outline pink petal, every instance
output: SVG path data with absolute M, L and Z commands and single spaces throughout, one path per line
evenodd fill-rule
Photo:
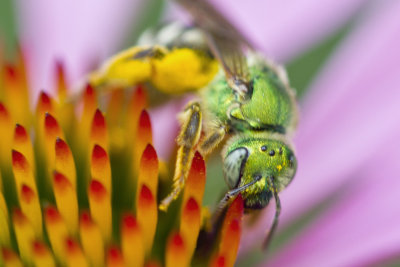
M 343 44 L 338 50 L 312 87 L 310 97 L 305 103 L 301 117 L 298 135 L 296 139 L 299 164 L 298 172 L 293 182 L 281 195 L 282 204 L 283 208 L 281 226 L 303 213 L 334 192 L 350 179 L 352 174 L 364 165 L 366 160 L 376 153 L 380 153 L 389 137 L 400 131 L 400 116 L 398 116 L 400 108 L 400 77 L 398 73 L 400 66 L 400 55 L 397 51 L 400 46 L 400 22 L 397 18 L 400 11 L 400 3 L 391 1 L 392 5 L 376 6 L 374 14 L 370 14 Z M 243 235 L 243 250 L 247 249 L 259 239 L 256 233 L 263 233 L 269 222 L 267 215 L 258 225 Z M 393 164 L 397 157 L 388 157 L 387 161 Z
M 384 257 L 394 253 L 400 254 L 400 213 L 398 188 L 400 188 L 400 178 L 399 180 L 400 166 L 387 158 L 397 159 L 400 146 L 398 138 L 400 131 L 396 131 L 397 136 L 386 141 L 378 153 L 374 153 L 370 160 L 365 162 L 362 168 L 352 176 L 356 179 L 344 189 L 340 196 L 340 201 L 335 207 L 331 207 L 322 217 L 316 220 L 299 236 L 295 239 L 268 263 L 265 263 L 261 266 L 320 266 L 323 262 L 323 266 L 363 266 L 372 262 L 379 263 Z
M 392 1 L 393 5 L 386 5 L 368 18 L 341 47 L 313 86 L 308 101 L 305 101 L 303 114 L 296 141 L 298 150 L 299 166 L 298 174 L 292 185 L 282 194 L 285 206 L 283 221 L 287 221 L 319 201 L 347 180 L 347 176 L 373 153 L 379 150 L 386 138 L 400 128 L 400 116 L 395 116 L 400 110 L 400 77 L 398 73 L 400 66 L 400 54 L 396 52 L 400 46 L 400 22 L 397 17 L 400 10 L 400 4 Z
M 99 1 L 91 0 L 49 1 L 43 0 L 27 1 L 19 0 L 17 3 L 21 42 L 28 51 L 30 75 L 32 90 L 36 94 L 42 88 L 51 91 L 53 86 L 55 60 L 62 60 L 65 64 L 71 84 L 82 78 L 91 66 L 113 53 L 120 44 L 131 25 L 130 24 L 139 11 L 139 0 L 111 0 Z
M 286 61 L 298 54 L 339 28 L 351 18 L 361 7 L 365 0 L 353 0 L 341 1 L 329 0 L 325 1 L 315 0 L 298 0 L 294 1 L 270 0 L 266 0 L 262 1 L 258 0 L 238 1 L 226 0 L 213 0 L 209 2 L 213 2 L 239 29 L 263 51 L 268 55 L 281 62 Z

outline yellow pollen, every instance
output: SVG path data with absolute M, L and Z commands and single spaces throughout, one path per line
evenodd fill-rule
M 275 167 L 279 170 L 277 171 L 281 171 L 282 167 L 282 165 L 278 165 Z

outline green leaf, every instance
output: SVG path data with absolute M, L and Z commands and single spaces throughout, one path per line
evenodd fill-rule
M 11 60 L 14 57 L 16 49 L 17 33 L 16 13 L 15 10 L 15 2 L 11 0 L 1 0 L 0 3 L 0 42 L 2 42 L 4 46 L 5 51 L 5 56 L 4 56 L 7 60 Z
M 327 38 L 296 58 L 289 62 L 286 67 L 290 82 L 292 87 L 296 89 L 298 97 L 301 98 L 306 92 L 309 87 L 310 83 L 326 61 L 331 55 L 335 48 L 346 35 L 350 27 L 350 24 L 349 23 Z

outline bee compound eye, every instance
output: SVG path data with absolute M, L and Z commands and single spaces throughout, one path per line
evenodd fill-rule
M 295 156 L 293 155 L 295 154 L 290 153 L 288 156 L 289 167 L 292 168 L 296 168 L 297 162 L 295 161 L 297 161 Z
M 293 155 L 290 155 L 289 160 L 290 166 L 293 166 L 294 162 L 294 160 L 295 160 Z
M 242 170 L 248 157 L 248 150 L 245 148 L 241 147 L 234 150 L 229 153 L 224 160 L 224 168 L 223 166 L 224 177 L 227 184 L 231 189 L 235 188 L 239 184 L 242 173 Z

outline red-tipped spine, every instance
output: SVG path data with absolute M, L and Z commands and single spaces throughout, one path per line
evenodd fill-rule
M 184 240 L 181 235 L 177 233 L 173 233 L 169 238 L 166 249 L 166 259 L 165 266 L 168 267 L 185 267 L 189 266 L 189 263 L 190 259 L 187 252 L 187 248 Z
M 104 241 L 107 245 L 111 241 L 112 227 L 112 218 L 111 201 L 110 194 L 105 187 L 100 181 L 92 179 L 89 188 L 89 202 L 91 215 L 94 221 L 98 224 L 103 236 Z
M 190 258 L 194 252 L 201 224 L 201 207 L 204 191 L 205 186 L 206 172 L 205 163 L 200 153 L 196 152 L 191 165 L 185 187 L 183 197 L 181 210 L 180 227 L 180 232 L 185 241 L 187 245 L 187 252 Z
M 91 266 L 103 266 L 105 258 L 104 251 L 104 243 L 102 235 L 100 230 L 98 226 L 92 219 L 88 212 L 83 212 L 80 219 L 80 237 L 83 250 Z
M 225 259 L 225 266 L 233 266 L 236 260 L 238 250 L 240 242 L 240 238 L 242 229 L 242 220 L 244 209 L 243 198 L 239 194 L 231 204 L 227 211 L 222 227 L 221 238 L 219 246 L 218 254 L 215 258 L 221 257 Z

